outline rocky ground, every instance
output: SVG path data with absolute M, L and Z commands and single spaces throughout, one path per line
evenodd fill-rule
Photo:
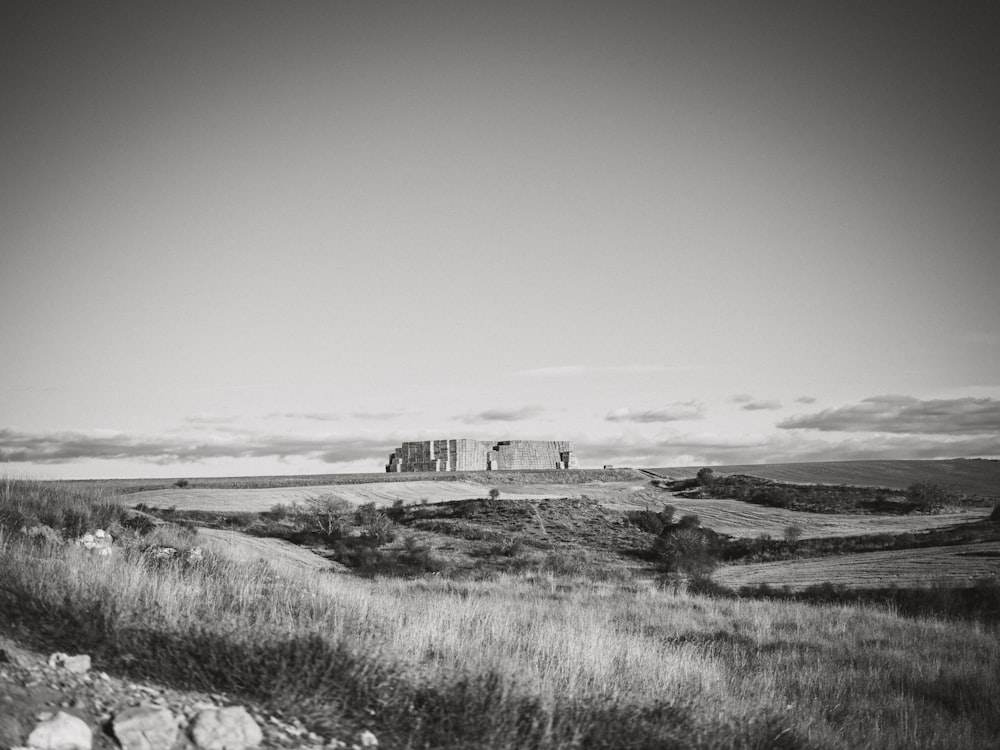
M 101 664 L 91 664 L 88 656 L 41 654 L 0 635 L 0 750 L 27 748 L 38 750 L 240 750 L 257 747 L 269 750 L 359 748 L 379 745 L 373 733 L 364 731 L 354 738 L 327 738 L 306 730 L 296 718 L 274 716 L 253 705 L 239 705 L 225 695 L 173 689 L 160 685 L 135 683 L 101 671 Z

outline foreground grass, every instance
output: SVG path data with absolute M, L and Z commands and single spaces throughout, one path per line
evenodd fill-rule
M 572 577 L 499 575 L 486 581 L 374 580 L 288 570 L 270 564 L 208 555 L 201 562 L 154 561 L 138 543 L 102 560 L 75 546 L 26 538 L 7 517 L 0 535 L 0 627 L 48 646 L 90 652 L 112 669 L 177 685 L 232 692 L 302 716 L 315 729 L 332 733 L 366 723 L 391 747 L 536 748 L 604 747 L 667 748 L 914 748 L 995 747 L 1000 739 L 1000 697 L 995 690 L 1000 658 L 996 628 L 969 623 L 901 618 L 886 610 L 845 606 L 811 607 L 795 603 L 712 599 L 675 595 L 644 585 L 607 585 Z M 15 488 L 1 499 L 27 517 L 36 507 Z M 72 508 L 87 498 L 48 499 Z

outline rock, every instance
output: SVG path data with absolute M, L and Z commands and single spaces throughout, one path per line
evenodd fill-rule
M 187 555 L 187 560 L 190 562 L 196 562 L 200 561 L 204 559 L 204 552 L 202 548 L 198 546 L 196 546 L 189 549 Z
M 8 664 L 16 667 L 21 665 L 21 661 L 14 652 L 4 648 L 0 648 L 0 664 Z
M 203 750 L 241 750 L 258 746 L 263 738 L 261 730 L 255 721 L 243 707 L 236 706 L 219 709 L 208 709 L 200 711 L 195 717 L 190 728 L 191 738 L 197 747 Z
M 111 555 L 113 539 L 109 533 L 101 529 L 98 529 L 92 533 L 85 534 L 77 540 L 77 544 L 102 556 L 107 556 Z
M 38 724 L 30 734 L 27 743 L 28 747 L 38 750 L 90 750 L 92 746 L 92 733 L 90 728 L 83 720 L 61 711 L 52 718 Z
M 77 674 L 84 674 L 90 670 L 91 666 L 91 660 L 89 655 L 84 655 L 70 656 L 61 652 L 57 652 L 50 655 L 48 662 L 49 666 L 53 668 L 62 668 Z
M 123 750 L 168 750 L 174 745 L 179 731 L 177 723 L 171 712 L 165 708 L 153 706 L 141 706 L 120 711 L 112 720 L 112 729 Z
M 377 738 L 370 730 L 363 730 L 359 736 L 359 743 L 361 747 L 378 747 L 378 742 Z

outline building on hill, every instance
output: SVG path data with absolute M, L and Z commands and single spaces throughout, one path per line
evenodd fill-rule
M 466 439 L 434 440 L 405 442 L 391 454 L 386 469 L 388 473 L 427 471 L 480 471 L 522 469 L 563 469 L 576 468 L 577 464 L 571 443 L 567 441 L 540 441 L 526 440 L 490 441 Z

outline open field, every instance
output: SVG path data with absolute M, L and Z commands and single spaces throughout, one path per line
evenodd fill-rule
M 863 534 L 916 532 L 924 529 L 937 528 L 981 519 L 989 516 L 990 510 L 986 508 L 970 508 L 959 512 L 935 514 L 905 515 L 833 514 L 812 513 L 760 506 L 732 499 L 683 499 L 662 492 L 657 498 L 658 503 L 650 502 L 649 507 L 656 511 L 664 503 L 672 504 L 680 515 L 696 514 L 702 523 L 717 532 L 737 537 L 756 537 L 764 533 L 779 539 L 785 528 L 794 525 L 801 527 L 803 538 L 825 536 L 851 536 Z M 644 507 L 643 502 L 646 493 L 638 493 L 633 496 L 634 507 Z
M 804 462 L 804 463 L 712 466 L 716 474 L 748 474 L 776 481 L 795 483 L 846 484 L 904 489 L 916 481 L 931 481 L 965 493 L 1000 498 L 1000 460 L 965 459 L 931 461 L 921 460 Z M 648 470 L 660 475 L 676 479 L 693 478 L 701 467 L 667 467 Z
M 836 556 L 742 565 L 726 566 L 717 571 L 713 579 L 728 587 L 765 584 L 776 587 L 787 586 L 796 589 L 826 583 L 853 588 L 877 588 L 887 586 L 903 588 L 916 588 L 934 585 L 965 586 L 978 581 L 1000 582 L 1000 541 L 964 545 L 859 553 Z
M 463 472 L 422 472 L 388 473 L 384 472 L 300 475 L 217 477 L 184 479 L 192 489 L 263 489 L 278 488 L 400 482 L 407 483 L 418 481 L 447 483 L 452 482 L 468 482 L 482 485 L 515 486 L 524 484 L 558 482 L 569 484 L 614 481 L 645 481 L 646 477 L 635 469 L 518 470 Z M 63 483 L 75 488 L 131 493 L 173 488 L 178 479 L 155 479 L 151 478 L 67 480 Z
M 408 504 L 424 502 L 441 502 L 486 497 L 489 488 L 481 484 L 464 481 L 441 482 L 424 480 L 406 482 L 380 482 L 257 489 L 174 488 L 137 492 L 127 496 L 130 503 L 144 503 L 150 507 L 163 508 L 174 507 L 178 510 L 200 510 L 216 512 L 259 512 L 268 510 L 277 504 L 291 505 L 318 496 L 335 496 L 354 504 L 375 503 L 377 507 L 390 506 L 398 501 Z M 545 498 L 547 494 L 514 492 L 505 488 L 501 496 L 516 496 L 520 498 Z

